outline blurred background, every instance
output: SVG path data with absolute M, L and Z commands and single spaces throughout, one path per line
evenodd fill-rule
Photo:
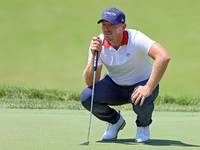
M 87 62 L 89 45 L 93 36 L 98 36 L 101 32 L 101 26 L 96 23 L 101 17 L 103 10 L 112 7 L 120 8 L 126 15 L 127 28 L 139 30 L 154 40 L 160 43 L 170 54 L 171 60 L 167 70 L 160 84 L 160 95 L 185 96 L 199 96 L 199 88 L 200 82 L 199 78 L 200 68 L 200 62 L 199 58 L 200 54 L 199 48 L 200 38 L 200 22 L 199 18 L 200 10 L 200 0 L 126 0 L 122 1 L 108 0 L 95 1 L 93 0 L 75 0 L 71 1 L 67 0 L 0 0 L 0 85 L 31 87 L 40 89 L 47 88 L 58 88 L 77 91 L 82 91 L 86 86 L 82 74 Z M 102 77 L 106 70 L 104 66 Z

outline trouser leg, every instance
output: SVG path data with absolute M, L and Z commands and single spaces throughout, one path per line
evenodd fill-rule
M 130 103 L 128 95 L 126 97 L 128 98 L 124 98 L 124 94 L 123 93 L 117 85 L 107 76 L 105 76 L 104 79 L 101 80 L 96 83 L 95 86 L 94 92 L 95 92 L 94 96 L 94 100 L 92 113 L 98 118 L 103 121 L 105 121 L 113 124 L 117 122 L 119 118 L 119 114 L 117 113 L 115 109 L 113 109 L 107 105 L 121 105 L 126 103 Z M 84 107 L 88 110 L 90 111 L 91 102 L 92 88 L 93 87 L 89 87 L 85 89 L 84 89 L 82 93 L 81 94 L 81 102 Z
M 131 99 L 130 98 L 135 88 L 141 85 L 145 85 L 146 84 L 148 80 L 143 81 L 136 84 L 132 86 L 119 86 L 114 83 L 108 76 L 106 76 L 101 80 L 95 84 L 94 95 L 94 100 L 93 109 L 92 111 L 95 116 L 101 120 L 104 121 L 108 122 L 113 124 L 117 122 L 119 118 L 119 114 L 113 109 L 108 106 L 109 105 L 120 105 L 124 104 L 131 103 Z M 136 122 L 137 126 L 147 126 L 151 124 L 152 120 L 152 113 L 154 108 L 154 104 L 153 103 L 157 96 L 159 91 L 159 86 L 156 87 L 156 88 L 149 97 L 145 99 L 143 106 L 135 105 L 133 105 L 133 109 L 136 114 L 137 114 L 137 118 Z M 90 111 L 91 102 L 92 88 L 93 87 L 89 87 L 85 89 L 84 89 L 82 93 L 81 94 L 81 102 L 84 107 L 88 110 Z
M 146 98 L 144 103 L 141 107 L 139 104 L 135 105 L 133 103 L 133 109 L 136 114 L 137 114 L 137 118 L 136 123 L 138 127 L 142 127 L 149 126 L 152 122 L 152 115 L 154 108 L 154 103 L 153 103 L 157 96 L 159 91 L 159 86 L 156 87 L 156 88 L 148 98 Z

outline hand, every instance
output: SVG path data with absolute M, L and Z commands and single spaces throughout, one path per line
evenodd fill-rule
M 133 102 L 135 106 L 136 105 L 139 103 L 140 100 L 140 106 L 142 106 L 146 98 L 150 96 L 151 94 L 151 92 L 149 88 L 145 85 L 146 86 L 139 86 L 134 89 L 134 91 L 131 96 L 132 104 Z
M 93 55 L 94 55 L 94 52 L 97 51 L 99 52 L 99 56 L 102 50 L 102 39 L 98 39 L 97 37 L 93 37 L 93 40 L 90 46 L 90 49 Z

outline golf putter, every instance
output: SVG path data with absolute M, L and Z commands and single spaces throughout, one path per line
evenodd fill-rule
M 94 72 L 93 80 L 92 93 L 91 103 L 90 114 L 89 127 L 88 132 L 87 141 L 84 142 L 79 144 L 80 145 L 89 145 L 89 141 L 90 129 L 91 125 L 92 113 L 93 105 L 94 95 L 95 81 L 96 72 L 97 68 L 98 56 L 98 51 L 95 51 L 94 56 L 94 66 L 93 64 Z

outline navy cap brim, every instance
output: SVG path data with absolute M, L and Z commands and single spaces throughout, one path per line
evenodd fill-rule
M 112 20 L 106 19 L 102 19 L 97 22 L 98 24 L 105 20 L 106 21 L 107 21 L 113 25 L 115 25 L 119 24 L 119 22 Z

